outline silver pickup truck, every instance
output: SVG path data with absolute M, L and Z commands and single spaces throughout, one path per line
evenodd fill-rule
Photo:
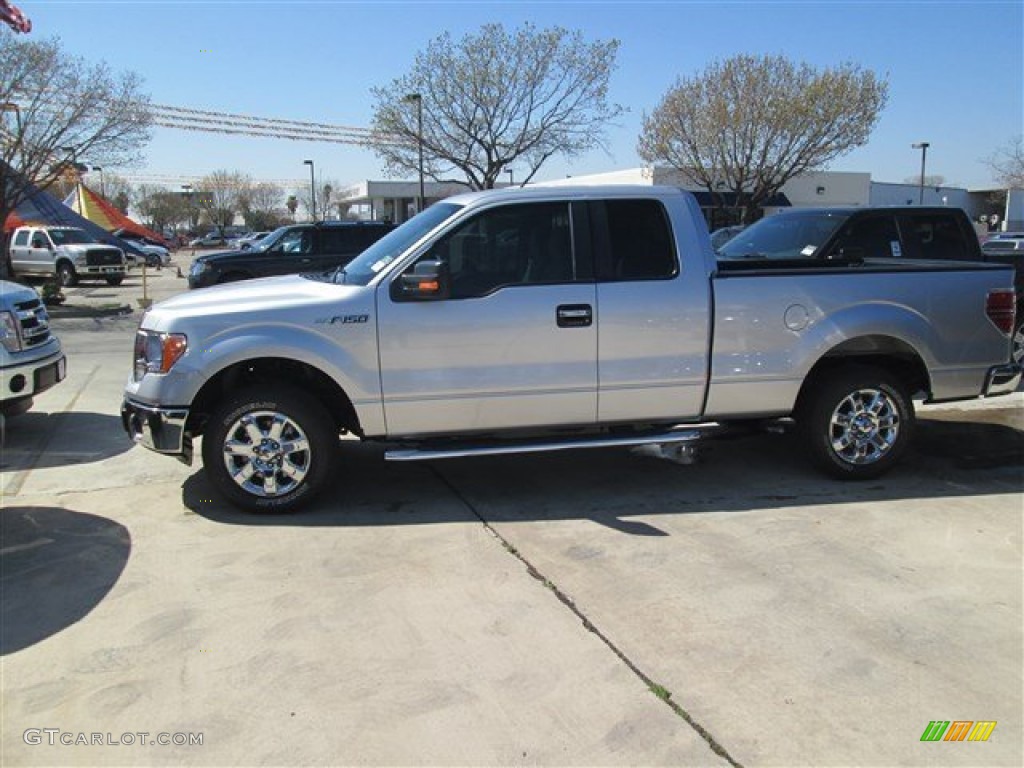
M 530 188 L 469 194 L 436 203 L 334 272 L 258 280 L 189 292 L 155 306 L 141 320 L 122 409 L 125 430 L 145 447 L 192 462 L 192 439 L 202 434 L 203 465 L 215 487 L 234 504 L 252 510 L 283 511 L 307 502 L 328 484 L 336 466 L 341 432 L 386 443 L 388 460 L 406 460 L 639 444 L 691 445 L 716 428 L 793 417 L 811 461 L 838 478 L 874 478 L 899 459 L 914 431 L 914 397 L 931 402 L 994 396 L 1015 390 L 1022 374 L 1009 357 L 1014 314 L 1013 269 L 986 264 L 812 257 L 813 247 L 796 259 L 717 260 L 697 201 L 685 191 L 654 187 Z M 808 243 L 820 242 L 821 232 L 807 232 Z

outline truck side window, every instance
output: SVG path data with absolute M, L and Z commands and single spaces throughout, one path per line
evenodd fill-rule
M 28 230 L 21 230 L 16 233 L 14 243 L 15 246 L 26 246 L 28 243 L 29 234 Z
M 940 213 L 920 214 L 901 214 L 898 219 L 907 257 L 918 259 L 957 260 L 970 260 L 972 255 L 969 251 L 966 240 L 955 216 Z
M 831 258 L 898 258 L 904 255 L 893 215 L 857 218 L 843 226 L 838 233 L 836 242 L 829 253 Z
M 531 284 L 545 284 L 571 282 L 578 279 L 572 244 L 569 208 L 567 202 L 510 205 L 484 211 L 438 241 L 425 258 L 446 261 L 451 277 L 451 298 L 458 299 L 481 297 L 503 287 Z
M 677 261 L 672 233 L 664 210 L 660 202 L 653 200 L 625 200 L 608 200 L 604 204 L 606 213 L 611 265 L 611 280 L 638 280 L 670 278 L 677 273 Z

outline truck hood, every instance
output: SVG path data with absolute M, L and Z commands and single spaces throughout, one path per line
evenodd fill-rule
M 362 286 L 340 285 L 294 275 L 289 275 L 230 283 L 186 292 L 155 305 L 146 315 L 143 326 L 155 330 L 170 330 L 170 324 L 176 320 L 198 317 L 220 321 L 247 322 L 257 319 L 271 321 L 276 313 L 283 319 L 294 319 L 296 315 L 323 307 L 336 311 L 346 304 L 358 302 L 370 289 Z

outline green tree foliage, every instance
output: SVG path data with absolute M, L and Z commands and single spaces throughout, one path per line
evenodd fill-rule
M 50 187 L 78 162 L 112 167 L 138 161 L 140 150 L 149 139 L 151 120 L 148 96 L 141 92 L 141 79 L 134 73 L 113 74 L 105 64 L 92 65 L 63 51 L 58 39 L 21 38 L 4 29 L 0 34 L 0 160 L 0 227 L 12 211 L 28 197 L 33 183 L 43 188 Z
M 417 54 L 409 73 L 371 91 L 374 98 L 373 145 L 389 176 L 416 177 L 419 166 L 420 109 L 425 176 L 430 179 L 463 184 L 472 189 L 492 188 L 508 166 L 526 169 L 521 182 L 529 182 L 546 161 L 555 156 L 571 158 L 603 145 L 605 126 L 623 112 L 623 107 L 608 102 L 608 83 L 616 62 L 618 40 L 586 42 L 580 33 L 557 27 L 539 30 L 529 23 L 510 33 L 501 24 L 489 24 L 455 42 L 446 32 L 429 43 L 426 50 Z
M 240 199 L 241 209 L 246 225 L 255 231 L 270 230 L 279 226 L 285 221 L 285 195 L 284 190 L 281 186 L 268 182 L 262 182 L 254 184 L 249 184 L 244 190 Z
M 175 227 L 189 220 L 189 200 L 179 192 L 174 192 L 163 188 L 141 184 L 137 192 L 136 208 L 144 218 L 144 224 L 158 233 L 169 227 Z
M 713 195 L 724 190 L 734 194 L 746 223 L 754 219 L 762 205 L 796 175 L 825 168 L 832 160 L 866 143 L 887 101 L 888 83 L 871 72 L 849 63 L 821 70 L 777 56 L 741 55 L 713 64 L 692 78 L 680 78 L 650 115 L 645 115 L 637 152 L 647 163 L 670 165 Z

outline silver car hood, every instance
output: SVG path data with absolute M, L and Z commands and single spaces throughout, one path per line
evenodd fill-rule
M 352 285 L 338 285 L 328 282 L 291 275 L 243 281 L 194 290 L 177 295 L 156 305 L 146 314 L 142 324 L 147 329 L 166 331 L 174 330 L 183 320 L 200 319 L 205 326 L 211 322 L 218 324 L 228 322 L 245 324 L 256 321 L 274 322 L 277 314 L 285 322 L 293 321 L 297 316 L 320 308 L 336 310 L 347 304 L 365 304 L 369 288 Z

